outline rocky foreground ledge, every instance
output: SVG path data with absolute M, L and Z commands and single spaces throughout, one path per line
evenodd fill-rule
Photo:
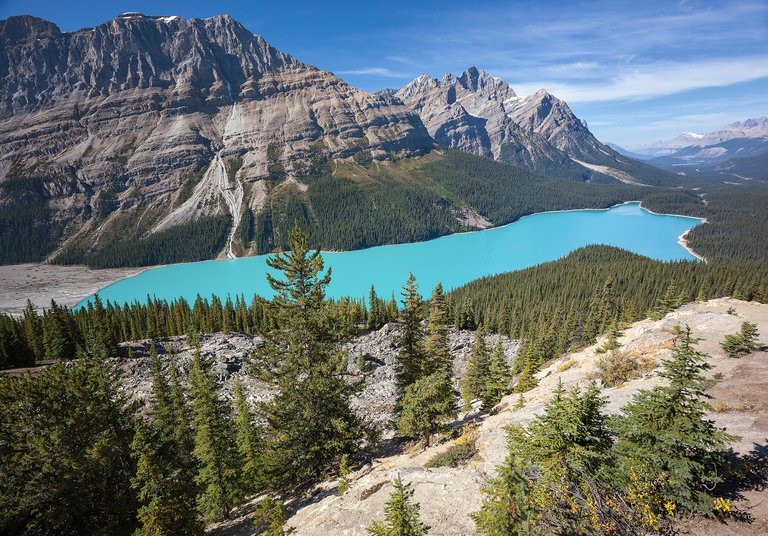
M 526 423 L 542 411 L 554 388 L 561 379 L 565 388 L 585 384 L 596 370 L 596 345 L 554 360 L 538 374 L 539 386 L 525 395 L 525 406 L 518 409 L 518 395 L 509 395 L 495 409 L 494 414 L 483 418 L 477 417 L 477 454 L 462 467 L 425 468 L 426 461 L 451 446 L 450 441 L 420 452 L 381 458 L 352 474 L 350 490 L 340 497 L 335 494 L 337 482 L 328 482 L 319 486 L 315 495 L 300 506 L 288 522 L 298 536 L 363 536 L 372 520 L 381 518 L 384 506 L 392 490 L 391 482 L 398 475 L 415 486 L 414 500 L 421 504 L 421 520 L 431 527 L 430 534 L 445 536 L 476 534 L 469 514 L 480 509 L 481 487 L 506 455 L 505 426 L 516 423 Z M 720 380 L 709 390 L 717 412 L 711 415 L 718 425 L 741 437 L 734 449 L 740 453 L 765 453 L 768 431 L 768 353 L 759 351 L 739 359 L 726 358 L 719 345 L 725 335 L 737 332 L 744 320 L 758 324 L 762 342 L 768 339 L 768 305 L 723 298 L 684 306 L 658 321 L 642 320 L 625 330 L 619 340 L 625 350 L 656 364 L 671 355 L 675 325 L 689 325 L 695 337 L 701 337 L 698 349 L 711 355 L 712 375 Z M 696 535 L 768 534 L 768 490 L 745 492 L 746 501 L 738 506 L 748 508 L 755 520 L 751 525 L 733 521 L 727 525 L 711 520 L 696 520 L 681 530 Z M 651 388 L 662 381 L 655 368 L 642 377 L 603 391 L 609 400 L 608 412 L 617 412 L 640 389 Z M 241 507 L 239 519 L 210 528 L 209 532 L 216 535 L 254 535 L 250 519 L 252 504 Z M 466 359 L 471 333 L 459 332 L 452 335 L 452 345 L 457 353 L 455 370 L 459 372 Z M 388 328 L 360 338 L 364 340 L 385 340 Z

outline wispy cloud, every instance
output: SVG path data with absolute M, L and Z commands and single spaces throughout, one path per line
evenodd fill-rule
M 524 94 L 533 92 L 540 87 L 545 87 L 551 92 L 570 102 L 584 102 L 639 99 L 645 99 L 703 88 L 727 86 L 768 77 L 768 55 L 744 58 L 721 58 L 687 63 L 669 62 L 657 62 L 649 64 L 628 66 L 612 77 L 599 83 L 579 84 L 564 84 L 556 80 L 530 84 L 522 83 L 516 85 L 520 93 Z
M 337 74 L 346 75 L 364 75 L 388 78 L 410 79 L 415 76 L 411 73 L 407 73 L 395 71 L 385 67 L 363 67 L 365 68 L 353 69 L 349 69 L 337 71 Z

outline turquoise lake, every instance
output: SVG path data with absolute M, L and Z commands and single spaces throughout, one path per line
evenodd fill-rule
M 695 218 L 654 214 L 642 209 L 638 203 L 628 203 L 607 209 L 541 213 L 528 216 L 506 226 L 482 231 L 451 235 L 424 242 L 375 247 L 358 251 L 322 253 L 327 266 L 332 268 L 332 280 L 327 292 L 330 297 L 367 297 L 370 286 L 374 283 L 378 296 L 389 297 L 394 291 L 397 297 L 410 272 L 414 273 L 423 293 L 428 295 L 439 280 L 447 290 L 483 276 L 521 269 L 559 258 L 580 247 L 591 244 L 611 245 L 662 261 L 696 259 L 678 243 L 679 235 L 701 223 Z M 185 298 L 192 302 L 199 293 L 202 297 L 244 295 L 248 300 L 256 293 L 269 298 L 272 293 L 266 281 L 266 254 L 262 256 L 171 265 L 149 269 L 135 276 L 121 280 L 99 291 L 102 300 L 121 303 L 146 300 L 147 295 L 164 299 Z

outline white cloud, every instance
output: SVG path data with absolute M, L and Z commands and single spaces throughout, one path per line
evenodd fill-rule
M 345 75 L 364 75 L 391 78 L 411 79 L 415 77 L 411 74 L 394 71 L 388 68 L 382 67 L 364 67 L 364 68 L 344 70 L 337 71 L 336 74 Z
M 645 99 L 703 88 L 721 87 L 768 77 L 768 55 L 757 57 L 721 58 L 709 60 L 682 63 L 674 62 L 657 62 L 643 65 L 621 66 L 616 68 L 619 72 L 610 77 L 603 83 L 578 84 L 553 81 L 541 81 L 533 83 L 512 84 L 520 94 L 534 93 L 538 88 L 545 87 L 551 93 L 569 102 L 586 102 Z

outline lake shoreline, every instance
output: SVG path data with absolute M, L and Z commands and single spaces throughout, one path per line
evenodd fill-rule
M 26 263 L 11 265 L 0 265 L 0 314 L 9 314 L 13 316 L 21 316 L 26 306 L 27 300 L 31 301 L 34 307 L 38 310 L 49 307 L 52 299 L 62 306 L 71 307 L 116 282 L 126 278 L 135 276 L 153 267 L 101 269 L 91 269 L 83 265 L 58 265 L 42 263 Z
M 0 312 L 18 316 L 22 313 L 28 299 L 39 309 L 49 306 L 51 298 L 61 305 L 71 307 L 78 305 L 91 296 L 120 281 L 156 268 L 223 261 L 229 259 L 206 259 L 206 260 L 156 265 L 151 266 L 108 269 L 92 269 L 82 265 L 59 265 L 39 263 L 0 266 L 0 287 L 4 290 L 0 294 Z M 706 224 L 706 218 L 674 214 L 660 214 L 646 208 L 638 201 L 626 201 L 604 208 L 568 209 L 539 212 L 525 215 L 511 222 L 490 228 L 448 234 L 422 241 L 375 246 L 350 251 L 361 251 L 372 248 L 421 244 L 451 236 L 473 234 L 502 229 L 532 217 L 547 214 L 578 212 L 605 212 L 624 205 L 638 204 L 640 209 L 650 214 L 694 219 Z M 677 237 L 677 243 L 691 255 L 702 262 L 706 262 L 705 258 L 695 252 L 685 240 L 689 230 Z M 323 253 L 346 253 L 347 251 L 323 250 Z M 254 258 L 259 256 L 238 258 Z

